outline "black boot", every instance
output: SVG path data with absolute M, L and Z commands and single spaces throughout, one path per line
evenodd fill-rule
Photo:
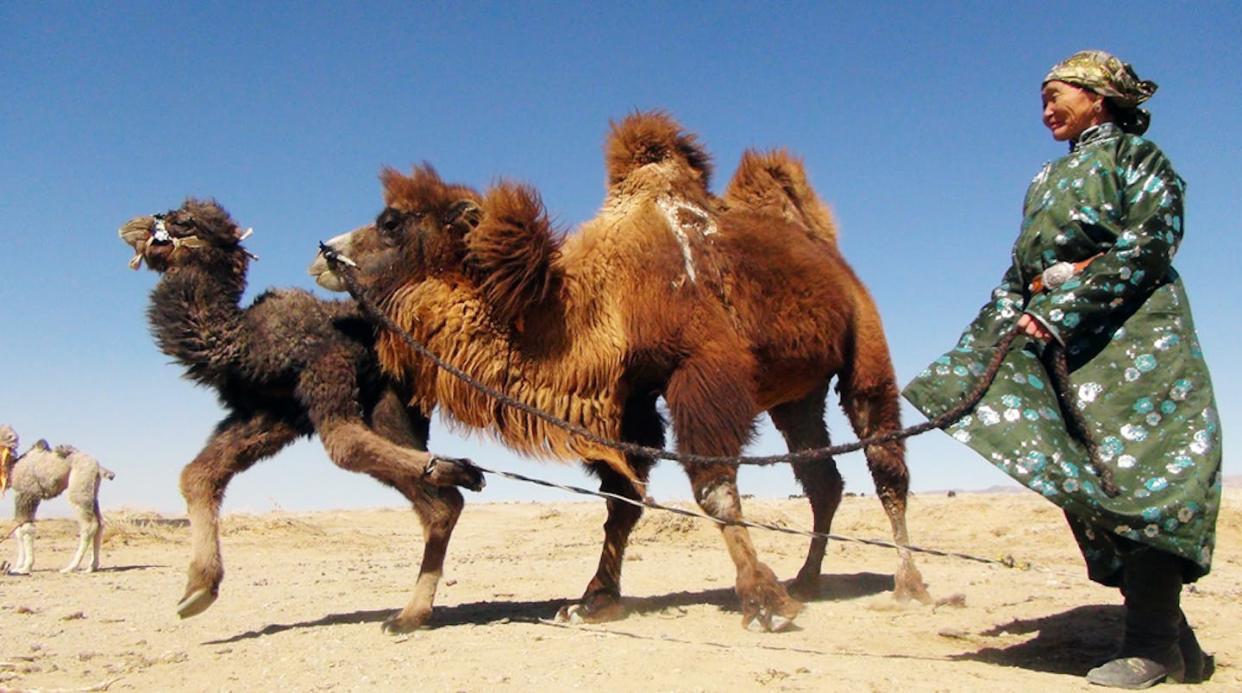
M 1124 554 L 1123 593 L 1125 597 L 1125 630 L 1123 644 L 1116 658 L 1088 672 L 1087 679 L 1092 683 L 1105 686 L 1130 689 L 1146 688 L 1165 680 L 1182 681 L 1185 675 L 1185 664 L 1179 644 L 1184 620 L 1179 605 L 1182 576 L 1181 559 L 1168 553 L 1145 547 Z
M 1178 644 L 1185 666 L 1183 683 L 1199 683 L 1209 680 L 1214 672 L 1214 657 L 1204 652 L 1200 647 L 1194 632 L 1183 614 L 1180 624 Z

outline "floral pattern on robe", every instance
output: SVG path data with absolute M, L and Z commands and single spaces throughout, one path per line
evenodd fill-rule
M 929 419 L 949 409 L 974 388 L 1000 340 L 1024 312 L 1043 323 L 1067 349 L 1074 406 L 1078 407 L 1121 493 L 1112 499 L 1102 492 L 1084 446 L 1067 429 L 1049 370 L 1041 356 L 1045 345 L 1021 335 L 1015 340 L 994 383 L 973 411 L 944 430 L 1002 470 L 1064 509 L 1094 580 L 1116 585 L 1121 565 L 1119 553 L 1136 542 L 1176 554 L 1188 560 L 1187 580 L 1196 579 L 1210 570 L 1221 491 L 1221 433 L 1209 374 L 1196 334 L 1186 293 L 1171 261 L 1183 236 L 1183 182 L 1157 146 L 1107 123 L 1084 132 L 1067 156 L 1046 165 L 1032 182 L 1025 199 L 1023 224 L 1004 278 L 954 348 L 924 369 L 902 394 Z M 1069 281 L 1032 296 L 1029 283 L 1052 264 L 1094 259 Z

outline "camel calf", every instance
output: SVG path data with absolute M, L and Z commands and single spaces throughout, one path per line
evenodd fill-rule
M 45 440 L 39 440 L 21 456 L 17 456 L 18 437 L 11 427 L 0 425 L 0 496 L 10 488 L 14 489 L 17 548 L 15 562 L 7 572 L 11 574 L 30 574 L 34 563 L 35 514 L 40 501 L 56 497 L 68 489 L 68 498 L 76 512 L 79 525 L 79 546 L 73 558 L 61 572 L 80 570 L 91 572 L 98 569 L 100 560 L 102 518 L 98 502 L 98 490 L 102 479 L 114 479 L 114 473 L 100 465 L 97 459 L 70 446 L 62 445 L 52 449 Z M 90 564 L 82 566 L 88 546 L 92 549 Z

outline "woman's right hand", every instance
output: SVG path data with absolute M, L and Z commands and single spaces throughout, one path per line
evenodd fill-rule
M 1029 314 L 1024 313 L 1019 319 L 1017 323 L 1017 328 L 1027 335 L 1044 342 L 1051 342 L 1054 338 L 1053 334 L 1038 320 L 1034 318 Z

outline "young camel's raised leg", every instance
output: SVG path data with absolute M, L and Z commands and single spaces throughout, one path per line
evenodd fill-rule
M 712 456 L 737 456 L 751 435 L 755 411 L 749 389 L 753 367 L 741 358 L 745 350 L 723 346 L 713 352 L 703 351 L 682 363 L 670 379 L 665 394 L 680 451 Z M 737 570 L 736 589 L 741 601 L 744 628 L 756 624 L 769 631 L 778 631 L 790 627 L 802 604 L 791 598 L 769 567 L 759 561 L 747 529 L 741 526 L 721 525 L 722 536 Z M 737 468 L 732 465 L 683 463 L 697 502 L 706 513 L 725 522 L 735 522 L 743 519 L 736 482 Z
M 604 543 L 596 572 L 578 603 L 562 606 L 557 615 L 557 621 L 573 623 L 597 623 L 620 619 L 624 614 L 621 598 L 620 580 L 624 555 L 630 533 L 641 517 L 643 511 L 641 507 L 608 498 L 606 502 L 608 514 L 604 527 Z M 663 423 L 655 408 L 655 396 L 636 399 L 627 405 L 622 425 L 622 436 L 624 440 L 646 446 L 660 448 L 664 445 Z M 607 465 L 600 463 L 590 468 L 601 477 L 600 491 L 641 501 L 645 495 L 644 490 L 635 488 L 633 483 Z M 627 455 L 628 462 L 641 481 L 646 481 L 653 462 L 649 457 Z
M 901 429 L 898 391 L 886 353 L 883 359 L 873 354 L 869 357 L 874 363 L 868 368 L 856 368 L 863 359 L 855 359 L 855 369 L 842 374 L 840 387 L 841 405 L 859 439 Z M 904 455 L 904 442 L 896 441 L 879 445 L 865 446 L 864 453 L 880 500 L 889 519 L 895 543 L 904 546 L 910 544 L 906 520 L 909 474 Z M 912 598 L 924 603 L 930 603 L 932 599 L 908 549 L 899 548 L 899 567 L 895 576 L 894 597 L 901 602 Z
M 438 458 L 425 451 L 400 446 L 384 439 L 367 425 L 357 401 L 356 370 L 348 355 L 332 353 L 322 356 L 301 373 L 295 394 L 306 408 L 310 419 L 329 457 L 337 466 L 350 471 L 365 473 L 392 485 L 394 479 L 421 479 L 423 483 L 435 486 L 461 486 L 478 492 L 484 485 L 483 475 L 466 460 Z
M 451 535 L 464 505 L 464 500 L 457 488 L 428 486 L 413 478 L 392 479 L 391 484 L 410 501 L 420 521 L 424 540 L 424 550 L 413 595 L 405 608 L 384 621 L 383 630 L 394 634 L 410 632 L 426 624 L 432 613 L 435 595 L 443 572 L 443 565 Z M 406 408 L 402 402 L 403 398 L 391 390 L 385 392 L 372 413 L 371 426 L 386 439 L 403 446 L 418 450 L 426 450 L 428 437 L 428 419 L 416 410 Z
M 176 609 L 180 617 L 187 618 L 203 612 L 216 600 L 223 572 L 219 540 L 219 511 L 227 485 L 233 476 L 247 469 L 259 460 L 273 455 L 295 440 L 300 433 L 294 425 L 265 412 L 247 414 L 232 414 L 220 423 L 203 449 L 182 471 L 180 484 L 190 522 L 192 553 L 185 592 Z
M 773 424 L 785 439 L 790 452 L 830 446 L 830 438 L 824 418 L 827 389 L 826 384 L 801 400 L 780 405 L 769 411 Z M 825 459 L 793 463 L 793 469 L 811 505 L 813 516 L 813 531 L 824 534 L 830 533 L 833 518 L 842 498 L 843 481 L 834 458 Z M 825 537 L 816 537 L 811 540 L 807 558 L 789 588 L 792 596 L 801 600 L 815 599 L 820 595 L 820 578 L 823 560 L 828 542 Z

